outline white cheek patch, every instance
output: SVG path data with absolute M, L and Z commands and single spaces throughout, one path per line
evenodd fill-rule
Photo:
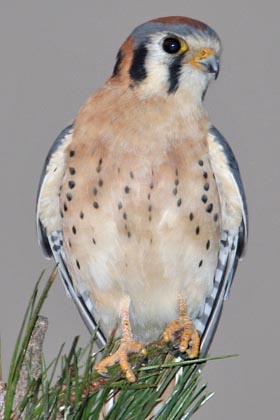
M 167 36 L 167 33 L 164 37 L 162 33 L 158 33 L 151 36 L 148 47 L 148 53 L 146 57 L 145 64 L 145 68 L 149 77 L 142 83 L 142 92 L 147 91 L 151 95 L 165 92 L 168 90 L 169 82 L 169 69 L 172 64 L 174 60 L 174 55 L 169 55 L 163 51 L 162 44 L 163 39 Z
M 180 89 L 187 89 L 191 93 L 193 97 L 201 99 L 203 94 L 207 88 L 209 83 L 211 79 L 207 73 L 204 73 L 195 68 L 190 64 L 183 64 L 182 67 L 181 74 L 179 79 Z
M 177 54 L 169 54 L 164 51 L 162 45 L 163 40 L 168 36 L 172 37 L 172 32 L 171 34 L 156 33 L 150 37 L 148 44 L 148 53 L 145 60 L 145 67 L 148 77 L 139 84 L 139 89 L 143 98 L 147 98 L 156 95 L 164 95 L 169 91 L 170 85 L 170 69 L 175 60 L 180 56 Z M 201 100 L 207 88 L 209 83 L 214 78 L 209 74 L 195 68 L 189 63 L 184 64 L 185 57 L 182 57 L 180 73 L 178 76 L 178 86 L 180 91 L 188 92 L 192 98 Z M 188 55 L 191 57 L 195 51 L 205 48 L 210 48 L 214 50 L 215 54 L 219 55 L 221 51 L 221 44 L 219 40 L 209 36 L 207 34 L 198 32 L 198 33 L 186 36 L 185 39 L 189 47 Z M 174 93 L 178 91 L 177 87 L 171 92 Z M 174 34 L 173 36 L 183 38 L 178 34 Z
M 155 60 L 155 57 L 149 57 L 147 61 L 147 68 L 149 73 L 150 79 L 153 84 L 155 83 L 156 85 L 161 86 L 167 81 L 169 76 L 168 67 L 164 61 L 165 60 Z
M 149 77 L 142 82 L 140 87 L 143 93 L 146 91 L 148 96 L 157 95 L 158 93 L 166 91 L 167 86 L 169 77 L 169 65 L 166 61 L 164 56 L 160 52 L 158 49 L 154 48 L 155 49 L 150 50 L 146 58 L 145 63 L 145 68 Z

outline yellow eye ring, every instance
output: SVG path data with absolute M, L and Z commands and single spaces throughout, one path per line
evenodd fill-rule
M 187 41 L 181 40 L 181 48 L 180 53 L 186 53 L 184 52 L 188 51 L 189 47 L 187 43 L 185 42 Z

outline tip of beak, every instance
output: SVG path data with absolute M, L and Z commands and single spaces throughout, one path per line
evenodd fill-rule
M 218 77 L 219 73 L 219 66 L 217 69 L 213 71 L 214 75 L 214 76 L 215 81 Z
M 219 68 L 220 68 L 219 64 L 219 60 L 215 55 L 211 55 L 205 59 L 200 60 L 199 62 L 203 69 L 208 73 L 214 76 L 215 81 L 216 80 L 219 74 Z

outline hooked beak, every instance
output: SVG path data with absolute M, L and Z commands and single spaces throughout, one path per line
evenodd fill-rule
M 195 53 L 193 57 L 190 62 L 194 67 L 204 72 L 206 72 L 213 76 L 214 79 L 217 79 L 219 72 L 219 59 L 211 48 L 205 48 Z

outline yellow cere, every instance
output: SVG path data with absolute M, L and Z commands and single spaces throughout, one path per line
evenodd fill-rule
M 193 66 L 199 69 L 200 69 L 200 65 L 199 61 L 205 59 L 214 54 L 214 50 L 210 48 L 204 48 L 200 50 L 195 52 L 190 62 Z

